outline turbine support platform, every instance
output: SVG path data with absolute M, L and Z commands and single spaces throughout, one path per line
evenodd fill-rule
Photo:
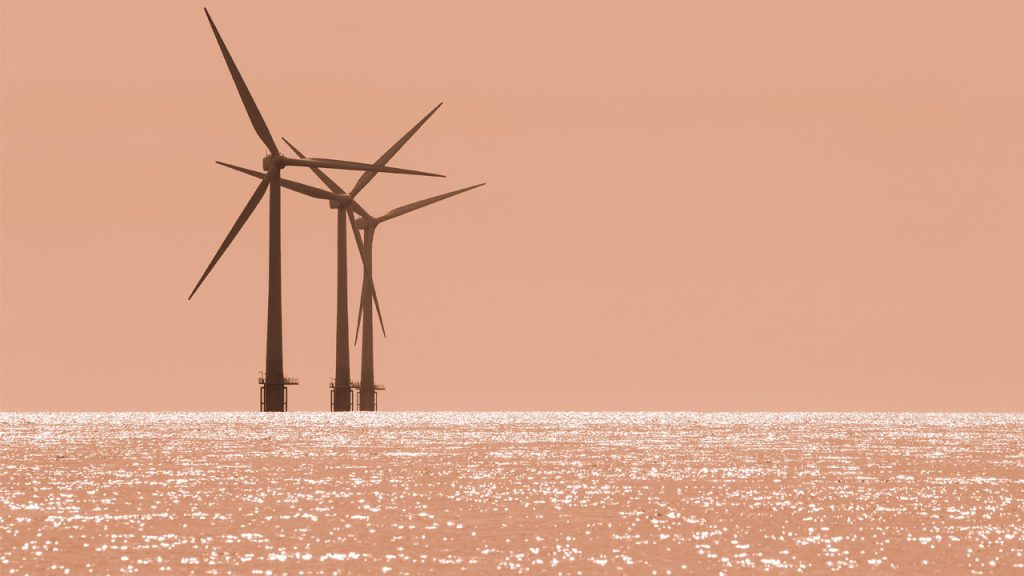
M 359 390 L 359 401 L 360 411 L 378 411 L 378 396 L 377 392 L 385 389 L 385 387 L 374 383 L 367 385 L 357 382 L 352 385 L 357 386 Z
M 299 385 L 298 379 L 293 378 L 283 377 L 274 382 L 269 379 L 262 372 L 258 380 L 260 387 L 260 412 L 288 412 L 288 386 Z
M 343 386 L 339 387 L 336 383 L 336 379 L 332 377 L 329 385 L 330 391 L 330 412 L 359 411 L 377 411 L 378 406 L 376 392 L 386 389 L 381 385 L 374 385 L 372 390 L 363 391 L 360 381 L 350 382 L 348 389 L 348 407 L 346 410 L 344 402 L 345 399 Z M 367 402 L 363 404 L 364 395 Z
M 341 412 L 354 411 L 356 406 L 356 396 L 357 384 L 349 383 L 347 397 L 343 386 L 338 387 L 336 384 L 336 378 L 332 377 L 330 381 L 330 412 Z

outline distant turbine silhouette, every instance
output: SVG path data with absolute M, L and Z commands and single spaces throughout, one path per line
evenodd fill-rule
M 380 217 L 362 217 L 355 222 L 355 227 L 363 230 L 364 258 L 364 279 L 359 312 L 357 316 L 357 334 L 359 329 L 358 323 L 361 319 L 363 326 L 363 339 L 359 402 L 361 411 L 375 411 L 377 407 L 376 395 L 378 388 L 375 383 L 373 341 L 373 316 L 370 307 L 372 267 L 372 248 L 375 231 L 378 225 L 386 221 L 484 185 L 483 183 L 408 204 L 392 210 Z
M 269 155 L 264 158 L 263 166 L 266 173 L 191 293 L 189 299 L 194 295 L 262 199 L 268 188 L 270 189 L 270 217 L 268 289 L 268 316 L 266 362 L 266 370 L 261 381 L 261 409 L 267 411 L 285 411 L 287 407 L 286 385 L 296 383 L 285 379 L 283 365 L 282 313 L 281 298 L 280 202 L 281 170 L 287 166 L 305 166 L 318 169 L 325 168 L 433 176 L 438 174 L 339 160 L 317 158 L 307 159 L 294 159 L 283 156 L 276 146 L 272 135 L 208 11 L 204 9 L 210 25 L 254 130 L 269 150 Z

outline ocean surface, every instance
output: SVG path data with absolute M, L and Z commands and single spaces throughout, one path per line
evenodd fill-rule
M 0 413 L 0 574 L 452 574 L 530 573 L 537 574 L 1024 574 L 1024 415 L 963 414 L 572 413 L 93 413 Z

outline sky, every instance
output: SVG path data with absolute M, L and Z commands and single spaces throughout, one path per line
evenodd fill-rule
M 438 102 L 445 104 L 391 164 L 446 174 L 445 180 L 381 174 L 359 197 L 371 213 L 480 182 L 487 186 L 381 225 L 375 239 L 374 274 L 388 334 L 377 338 L 376 370 L 383 410 L 830 410 L 1021 411 L 1024 407 L 1024 105 L 1024 7 L 1019 2 L 887 1 L 564 2 L 428 2 L 208 2 L 208 6 L 272 131 L 311 155 L 371 162 Z M 0 6 L 0 410 L 256 410 L 265 345 L 268 206 L 260 206 L 192 301 L 186 298 L 257 183 L 214 164 L 215 159 L 259 168 L 266 149 L 252 130 L 199 3 L 5 1 Z M 291 390 L 290 410 L 327 410 L 334 360 L 335 214 L 321 201 L 286 193 L 283 202 L 285 372 L 302 383 Z M 315 184 L 312 174 L 290 167 L 285 176 Z M 338 183 L 351 187 L 359 173 L 336 172 Z M 361 272 L 352 255 L 352 302 Z

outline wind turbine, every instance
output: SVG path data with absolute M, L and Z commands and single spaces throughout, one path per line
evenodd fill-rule
M 357 318 L 362 321 L 363 335 L 360 387 L 360 411 L 375 411 L 377 406 L 373 351 L 373 318 L 370 299 L 372 292 L 372 250 L 374 235 L 378 225 L 389 220 L 484 185 L 482 183 L 408 204 L 392 210 L 380 217 L 362 217 L 355 222 L 354 227 L 363 230 L 364 258 L 364 279 L 360 305 L 360 312 Z M 356 333 L 360 328 L 357 323 Z
M 305 166 L 315 168 L 325 168 L 433 176 L 441 175 L 405 169 L 378 166 L 357 162 L 317 158 L 307 159 L 294 159 L 283 156 L 275 144 L 273 137 L 208 11 L 204 9 L 212 30 L 255 132 L 267 147 L 270 154 L 263 159 L 263 167 L 266 172 L 261 181 L 190 295 L 190 300 L 270 188 L 268 299 L 268 320 L 266 350 L 266 370 L 261 381 L 261 409 L 265 411 L 285 411 L 287 407 L 286 385 L 298 383 L 284 378 L 283 359 L 281 289 L 280 207 L 281 170 L 288 166 Z
M 363 244 L 355 227 L 354 211 L 366 218 L 371 217 L 354 200 L 359 193 L 376 175 L 376 171 L 365 171 L 348 194 L 319 168 L 311 167 L 320 180 L 340 198 L 331 202 L 331 207 L 337 209 L 337 276 L 336 363 L 331 406 L 334 411 L 353 411 L 352 396 L 349 341 L 348 291 L 346 229 L 348 223 L 352 223 L 352 230 L 365 271 L 366 261 Z M 442 106 L 440 102 L 376 160 L 374 167 L 384 167 L 434 114 Z M 373 281 L 369 278 L 370 290 L 383 331 L 383 321 Z M 297 148 L 285 139 L 286 143 L 299 158 L 306 158 Z
M 329 200 L 331 208 L 337 209 L 337 278 L 336 363 L 331 406 L 333 411 L 352 411 L 351 364 L 349 345 L 348 281 L 347 268 L 347 230 L 350 223 L 360 256 L 364 258 L 361 238 L 355 228 L 354 213 L 366 218 L 372 217 L 353 199 L 373 178 L 378 172 L 368 170 L 362 174 L 349 194 L 319 168 L 311 167 L 313 171 L 328 188 L 330 192 L 293 181 L 282 180 L 282 186 L 309 196 Z M 442 104 L 438 104 L 376 160 L 374 167 L 384 167 L 412 137 L 436 112 Z M 225 166 L 260 179 L 264 177 L 264 173 L 220 162 Z M 382 330 L 383 322 L 372 279 L 368 280 Z M 282 138 L 299 158 L 306 158 L 289 140 Z

